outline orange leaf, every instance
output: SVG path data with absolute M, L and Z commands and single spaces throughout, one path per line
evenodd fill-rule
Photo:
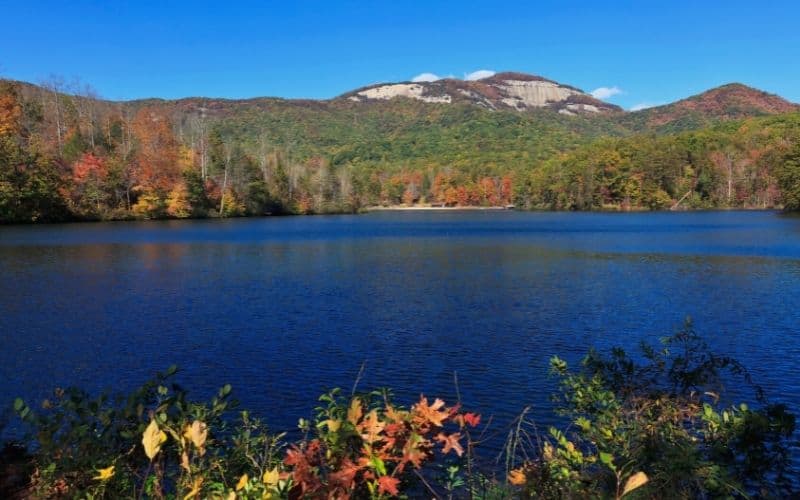
M 428 456 L 427 451 L 426 451 L 430 443 L 417 434 L 412 434 L 406 443 L 403 450 L 403 462 L 409 462 L 414 465 L 415 468 L 420 468 L 423 462 Z
M 379 491 L 380 494 L 387 493 L 393 496 L 398 495 L 398 489 L 397 487 L 400 483 L 399 479 L 389 476 L 383 476 L 378 479 Z
M 395 410 L 391 405 L 387 405 L 384 414 L 387 420 L 394 422 L 401 422 L 405 420 L 405 418 L 408 414 L 408 412 Z
M 460 443 L 460 439 L 461 437 L 460 433 L 453 433 L 448 436 L 443 433 L 440 433 L 434 438 L 439 442 L 443 444 L 442 452 L 445 454 L 452 450 L 459 456 L 463 455 L 464 450 Z
M 516 469 L 509 472 L 508 479 L 509 483 L 516 486 L 520 486 L 525 484 L 527 480 L 524 471 L 521 469 Z
M 377 410 L 372 410 L 363 420 L 361 424 L 359 424 L 358 429 L 362 432 L 361 436 L 364 441 L 371 444 L 381 439 L 380 434 L 383 430 L 386 424 L 380 421 L 378 417 Z
M 419 403 L 415 404 L 412 408 L 416 420 L 423 424 L 430 424 L 438 427 L 442 426 L 444 421 L 449 417 L 449 413 L 446 409 L 442 409 L 444 406 L 444 402 L 440 399 L 436 399 L 432 405 L 429 405 L 426 397 L 422 396 Z

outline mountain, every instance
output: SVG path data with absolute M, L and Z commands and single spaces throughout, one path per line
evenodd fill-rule
M 533 75 L 502 73 L 483 80 L 388 83 L 361 88 L 329 100 L 184 98 L 176 100 L 150 99 L 116 102 L 97 99 L 88 92 L 71 93 L 56 81 L 44 87 L 0 80 L 0 222 L 108 218 L 141 218 L 352 211 L 375 204 L 515 205 L 522 208 L 561 209 L 765 208 L 782 206 L 781 190 L 795 190 L 787 158 L 800 157 L 800 108 L 785 99 L 738 84 L 726 85 L 665 106 L 633 112 L 599 101 L 578 89 Z
M 408 98 L 430 103 L 466 103 L 492 110 L 508 110 L 525 111 L 533 109 L 548 108 L 566 115 L 585 115 L 615 113 L 623 111 L 620 107 L 599 100 L 577 88 L 559 83 L 539 76 L 512 72 L 503 72 L 481 80 L 467 81 L 449 78 L 428 82 L 405 82 L 377 84 L 349 92 L 337 98 L 357 102 L 383 101 L 398 98 Z
M 730 83 L 670 104 L 646 109 L 626 114 L 617 121 L 633 129 L 649 129 L 663 131 L 677 131 L 702 127 L 717 121 L 763 116 L 800 111 L 800 105 L 792 103 L 781 97 L 738 83 Z

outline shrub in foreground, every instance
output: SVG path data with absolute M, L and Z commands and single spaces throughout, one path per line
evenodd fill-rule
M 595 497 L 620 498 L 637 487 L 636 495 L 643 497 L 674 498 L 786 497 L 796 492 L 798 485 L 791 469 L 791 441 L 795 428 L 795 418 L 784 405 L 768 403 L 759 388 L 751 383 L 749 373 L 734 359 L 715 355 L 694 331 L 689 320 L 681 331 L 663 340 L 660 349 L 642 345 L 641 362 L 637 362 L 622 349 L 616 347 L 607 357 L 591 350 L 578 371 L 572 371 L 566 362 L 556 357 L 551 360 L 551 372 L 561 380 L 561 393 L 556 396 L 559 413 L 568 418 L 572 425 L 567 433 L 551 428 L 547 439 L 540 439 L 518 469 L 512 471 L 510 478 L 530 497 Z M 744 404 L 724 404 L 723 380 L 753 389 L 757 409 Z M 520 434 L 533 425 L 522 415 L 511 441 L 521 443 Z
M 246 411 L 236 411 L 230 386 L 225 386 L 208 402 L 192 401 L 181 387 L 169 381 L 176 369 L 172 367 L 126 397 L 103 395 L 93 398 L 78 389 L 59 390 L 36 411 L 20 399 L 13 406 L 30 431 L 27 455 L 8 447 L 15 459 L 4 471 L 28 469 L 19 497 L 52 498 L 364 498 L 417 497 L 450 498 L 648 498 L 785 497 L 797 492 L 791 469 L 790 443 L 795 427 L 794 416 L 782 405 L 769 404 L 750 380 L 748 372 L 733 359 L 713 355 L 688 323 L 680 332 L 663 340 L 658 349 L 646 345 L 636 360 L 620 348 L 605 356 L 592 350 L 576 372 L 558 357 L 551 360 L 551 373 L 560 379 L 561 391 L 556 397 L 558 411 L 570 426 L 540 434 L 526 409 L 507 428 L 508 438 L 502 456 L 504 467 L 479 468 L 476 454 L 492 420 L 423 396 L 407 409 L 394 403 L 388 391 L 345 395 L 337 389 L 321 396 L 312 421 L 300 420 L 300 437 L 289 439 L 282 433 L 275 434 Z M 740 379 L 754 389 L 753 406 L 723 403 L 722 382 Z

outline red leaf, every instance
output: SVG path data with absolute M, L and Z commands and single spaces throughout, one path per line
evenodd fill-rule
M 378 479 L 379 493 L 387 493 L 393 496 L 398 495 L 398 489 L 397 487 L 400 483 L 399 479 L 394 478 L 390 476 L 383 476 Z
M 472 413 L 466 413 L 464 416 L 464 420 L 469 426 L 473 427 L 477 427 L 479 424 L 481 419 L 481 415 Z

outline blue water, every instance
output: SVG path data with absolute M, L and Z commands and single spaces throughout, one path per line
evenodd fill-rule
M 362 389 L 391 386 L 400 400 L 409 404 L 421 393 L 455 399 L 454 372 L 466 407 L 493 417 L 498 432 L 528 403 L 541 424 L 553 422 L 548 397 L 555 385 L 547 376 L 547 361 L 554 353 L 576 363 L 589 347 L 625 346 L 634 349 L 640 340 L 654 341 L 678 328 L 688 314 L 715 350 L 741 359 L 770 396 L 800 410 L 800 219 L 769 212 L 724 212 L 619 214 L 470 212 L 387 212 L 356 216 L 306 217 L 0 227 L 0 401 L 44 398 L 57 386 L 133 388 L 155 372 L 175 363 L 182 368 L 178 378 L 200 398 L 229 382 L 241 403 L 279 430 L 294 428 L 298 417 L 309 417 L 318 395 L 332 386 L 351 388 L 363 363 Z

